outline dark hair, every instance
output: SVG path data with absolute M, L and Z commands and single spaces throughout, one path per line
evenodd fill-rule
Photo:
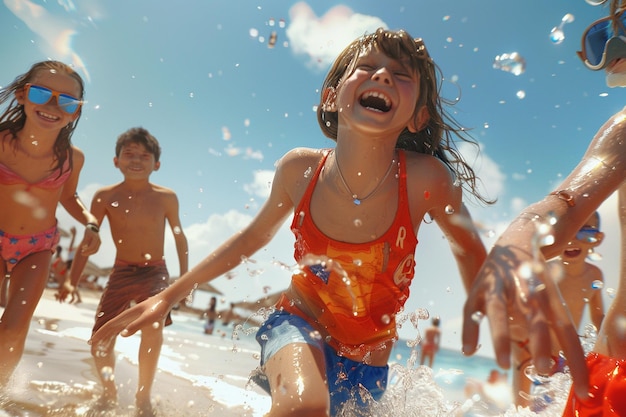
M 11 134 L 10 142 L 17 147 L 17 133 L 24 128 L 26 117 L 23 105 L 18 103 L 15 96 L 16 92 L 24 89 L 27 83 L 29 83 L 39 71 L 47 70 L 65 73 L 76 80 L 80 88 L 80 94 L 79 98 L 82 102 L 85 92 L 84 87 L 84 83 L 80 75 L 67 64 L 57 61 L 50 60 L 36 63 L 32 65 L 28 72 L 19 76 L 10 84 L 0 90 L 0 105 L 8 101 L 9 104 L 4 112 L 0 116 L 0 131 L 8 130 Z M 63 166 L 66 160 L 69 159 L 69 169 L 72 169 L 73 154 L 71 141 L 71 137 L 82 114 L 82 105 L 78 110 L 78 117 L 72 122 L 61 129 L 53 146 L 54 156 L 57 162 L 52 171 L 59 169 L 59 177 L 63 172 Z
M 122 148 L 128 144 L 135 143 L 143 145 L 149 152 L 153 154 L 155 158 L 155 162 L 159 161 L 161 153 L 161 149 L 158 141 L 147 129 L 140 127 L 134 127 L 121 134 L 117 139 L 115 151 L 116 157 L 119 157 Z
M 419 75 L 420 92 L 413 116 L 417 125 L 419 109 L 426 105 L 429 118 L 427 124 L 417 132 L 411 132 L 406 127 L 397 139 L 396 148 L 432 155 L 443 161 L 455 174 L 460 184 L 479 200 L 485 203 L 491 203 L 495 201 L 484 198 L 477 190 L 477 178 L 473 169 L 464 160 L 455 145 L 453 136 L 478 147 L 478 144 L 454 118 L 445 111 L 444 105 L 454 105 L 454 101 L 445 99 L 440 96 L 441 85 L 437 78 L 441 78 L 441 71 L 431 58 L 422 39 L 414 39 L 404 30 L 393 31 L 380 28 L 374 33 L 365 35 L 355 40 L 342 51 L 331 68 L 322 86 L 320 102 L 317 109 L 318 122 L 324 134 L 333 140 L 337 140 L 338 112 L 326 110 L 325 99 L 327 90 L 337 88 L 345 78 L 354 72 L 357 58 L 371 48 L 376 48 L 392 59 L 399 61 Z

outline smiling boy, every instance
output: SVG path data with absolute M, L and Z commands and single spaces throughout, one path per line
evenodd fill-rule
M 116 257 L 114 267 L 98 307 L 93 332 L 135 303 L 140 302 L 164 290 L 169 285 L 169 276 L 164 257 L 165 222 L 169 223 L 173 234 L 179 260 L 180 275 L 188 271 L 188 245 L 180 223 L 178 199 L 173 190 L 149 182 L 150 175 L 160 167 L 159 159 L 161 151 L 158 141 L 144 128 L 132 128 L 120 135 L 117 141 L 114 164 L 123 174 L 124 180 L 120 183 L 104 187 L 97 191 L 93 198 L 91 209 L 99 224 L 107 217 L 116 249 Z M 147 326 L 141 330 L 141 342 L 139 350 L 139 381 L 136 396 L 137 416 L 154 416 L 150 399 L 150 393 L 156 371 L 163 338 L 163 322 L 158 326 Z M 92 345 L 92 352 L 103 387 L 103 394 L 98 404 L 99 408 L 110 408 L 117 403 L 117 389 L 112 375 L 115 362 L 114 341 L 103 349 L 101 345 Z M 78 253 L 73 263 L 69 281 L 65 284 L 60 295 L 62 300 L 78 283 L 88 258 Z M 167 315 L 165 325 L 171 324 L 171 318 Z

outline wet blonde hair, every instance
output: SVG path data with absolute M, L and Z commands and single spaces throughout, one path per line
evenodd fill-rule
M 456 147 L 453 138 L 454 136 L 478 147 L 476 142 L 461 125 L 445 111 L 444 106 L 452 105 L 456 102 L 441 97 L 441 72 L 430 56 L 422 39 L 415 39 L 403 30 L 392 31 L 380 28 L 373 33 L 365 35 L 355 40 L 342 51 L 330 69 L 322 86 L 320 102 L 317 108 L 317 119 L 324 135 L 336 141 L 338 125 L 338 114 L 337 110 L 327 111 L 330 106 L 326 105 L 327 89 L 337 89 L 343 80 L 354 72 L 358 58 L 370 50 L 375 48 L 390 58 L 400 62 L 418 75 L 420 85 L 418 98 L 413 115 L 414 121 L 417 127 L 419 111 L 425 105 L 428 112 L 428 122 L 417 132 L 411 132 L 406 127 L 397 139 L 396 148 L 432 155 L 440 159 L 454 172 L 462 187 L 482 202 L 490 204 L 496 200 L 489 200 L 480 194 L 477 189 L 478 179 L 470 165 L 466 163 Z

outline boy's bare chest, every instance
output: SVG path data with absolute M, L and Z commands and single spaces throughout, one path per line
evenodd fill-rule
M 120 222 L 127 222 L 132 221 L 140 224 L 152 222 L 158 219 L 164 218 L 164 210 L 160 200 L 157 195 L 151 193 L 141 195 L 125 194 L 113 195 L 108 201 L 107 213 L 110 220 Z

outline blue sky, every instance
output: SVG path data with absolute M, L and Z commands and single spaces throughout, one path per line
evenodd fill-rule
M 179 196 L 182 222 L 190 245 L 190 266 L 194 265 L 230 235 L 247 224 L 267 196 L 276 159 L 294 146 L 329 147 L 334 144 L 320 133 L 314 112 L 323 78 L 334 57 L 352 38 L 381 26 L 406 30 L 415 37 L 422 37 L 445 77 L 443 96 L 459 100 L 453 109 L 456 118 L 471 131 L 483 148 L 479 159 L 467 153 L 482 178 L 485 192 L 499 201 L 489 208 L 470 203 L 469 207 L 484 233 L 484 241 L 489 246 L 515 214 L 556 187 L 578 161 L 594 133 L 609 116 L 623 106 L 623 90 L 606 88 L 603 73 L 586 70 L 576 55 L 584 27 L 607 12 L 606 7 L 592 7 L 583 0 L 449 0 L 329 1 L 241 0 L 221 1 L 89 0 L 73 1 L 4 0 L 0 14 L 3 63 L 0 67 L 0 85 L 7 84 L 37 61 L 52 57 L 73 64 L 87 81 L 86 103 L 73 142 L 85 152 L 87 160 L 79 184 L 79 194 L 88 205 L 96 189 L 123 179 L 112 163 L 115 140 L 120 133 L 133 126 L 145 126 L 159 139 L 163 149 L 161 169 L 151 176 L 154 182 L 174 189 Z M 425 308 L 442 319 L 445 346 L 460 348 L 460 315 L 465 295 L 447 244 L 435 225 L 425 225 L 420 229 L 416 273 L 407 310 Z M 287 286 L 294 242 L 286 224 L 274 241 L 227 278 L 222 276 L 212 283 L 225 293 L 220 303 L 257 298 L 265 292 L 275 292 Z M 607 238 L 598 250 L 609 288 L 614 286 L 618 259 L 614 201 L 601 211 Z M 493 68 L 494 57 L 515 51 L 526 60 L 525 72 L 519 75 Z M 102 228 L 103 248 L 91 259 L 103 267 L 113 264 L 114 248 L 106 227 Z M 172 238 L 167 240 L 166 255 L 172 276 L 178 275 L 178 266 Z M 560 43 L 551 42 L 550 31 L 560 25 L 566 38 Z M 69 227 L 73 222 L 62 209 L 57 213 L 61 227 Z M 415 328 L 401 328 L 402 337 L 415 338 Z M 484 353 L 489 353 L 489 339 L 483 336 Z M 269 48 L 271 33 L 276 32 L 276 44 Z M 569 12 L 575 19 L 562 22 Z

